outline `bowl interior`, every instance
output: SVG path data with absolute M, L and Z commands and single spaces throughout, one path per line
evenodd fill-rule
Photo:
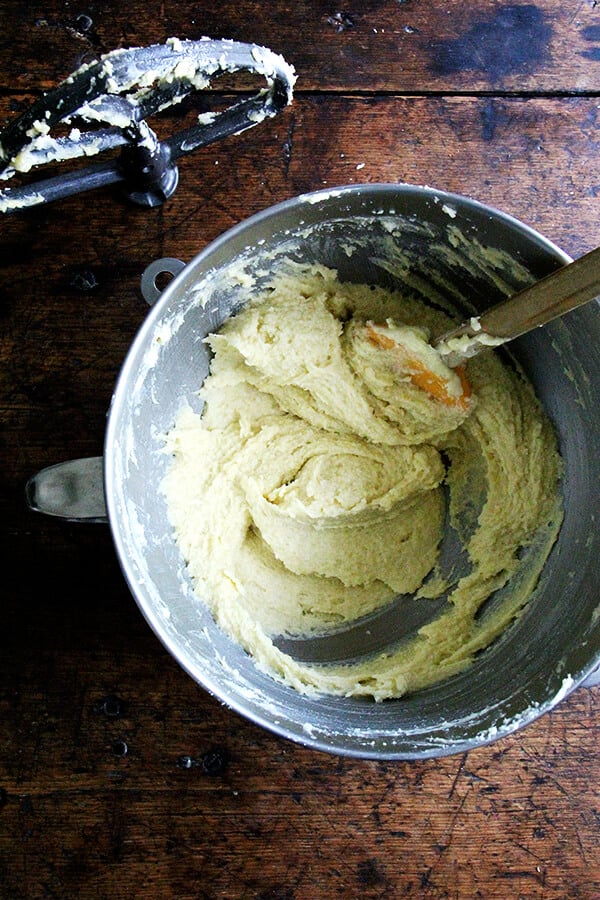
M 600 651 L 599 610 L 596 588 L 600 574 L 600 538 L 594 522 L 600 495 L 600 376 L 600 312 L 595 302 L 513 343 L 512 352 L 527 373 L 556 428 L 566 469 L 563 481 L 565 520 L 538 587 L 523 615 L 463 673 L 419 693 L 379 704 L 361 699 L 303 696 L 261 672 L 242 650 L 216 627 L 209 613 L 194 594 L 171 533 L 165 503 L 158 488 L 168 463 L 162 439 L 185 400 L 199 408 L 196 393 L 208 371 L 209 357 L 203 338 L 243 304 L 246 295 L 241 271 L 251 272 L 259 284 L 283 258 L 320 262 L 337 269 L 341 279 L 409 288 L 441 303 L 462 304 L 466 313 L 479 311 L 569 261 L 555 246 L 514 219 L 467 199 L 429 189 L 380 185 L 309 194 L 261 213 L 229 231 L 194 259 L 169 286 L 147 317 L 127 357 L 116 388 L 106 436 L 105 467 L 107 502 L 116 546 L 129 585 L 149 623 L 180 664 L 211 693 L 248 718 L 290 739 L 333 752 L 364 757 L 408 758 L 448 754 L 485 743 L 528 722 L 550 707 L 596 666 Z

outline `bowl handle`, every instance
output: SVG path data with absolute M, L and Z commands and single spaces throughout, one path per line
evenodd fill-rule
M 25 490 L 26 502 L 31 510 L 73 522 L 94 523 L 107 523 L 108 519 L 103 482 L 103 457 L 91 457 L 72 460 L 44 468 L 28 480 Z M 600 665 L 579 685 L 589 688 L 600 684 Z
M 168 275 L 176 277 L 186 264 L 178 258 L 166 257 L 155 260 L 147 266 L 142 275 L 140 285 L 143 296 L 147 303 L 151 306 L 156 302 L 161 295 L 163 288 L 158 284 L 158 280 L 161 275 Z
M 103 483 L 103 457 L 92 457 L 72 460 L 44 468 L 28 480 L 25 490 L 26 503 L 31 510 L 75 522 L 98 523 L 108 523 Z

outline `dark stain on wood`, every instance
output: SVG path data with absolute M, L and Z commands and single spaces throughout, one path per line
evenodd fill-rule
M 1 2 L 0 120 L 8 120 L 72 69 L 76 58 L 95 50 L 160 42 L 169 34 L 258 39 L 295 63 L 299 76 L 294 105 L 273 121 L 185 158 L 176 195 L 160 210 L 141 211 L 124 203 L 116 186 L 2 220 L 0 242 L 2 463 L 0 501 L 5 561 L 0 656 L 0 896 L 9 898 L 66 897 L 252 898 L 268 900 L 335 898 L 587 898 L 598 897 L 599 689 L 576 691 L 551 713 L 502 742 L 458 758 L 397 762 L 338 758 L 286 742 L 247 721 L 206 693 L 177 665 L 147 626 L 123 579 L 109 530 L 50 521 L 26 511 L 23 495 L 25 479 L 43 465 L 101 452 L 112 384 L 147 309 L 138 284 L 146 263 L 161 255 L 189 259 L 233 224 L 297 193 L 352 182 L 410 181 L 470 194 L 526 220 L 575 256 L 600 244 L 598 205 L 597 12 L 588 1 L 545 0 L 537 7 L 479 0 L 424 4 L 381 0 L 324 4 L 223 0 L 218 4 L 144 2 L 75 4 Z M 165 135 L 181 129 L 184 117 L 206 108 L 201 99 L 160 117 Z M 325 16 L 346 9 L 355 23 L 339 34 Z M 431 45 L 435 51 L 449 74 L 432 78 Z M 501 54 L 513 53 L 515 75 L 505 76 L 507 60 L 489 68 Z M 231 100 L 229 89 L 207 95 L 206 106 Z M 509 40 L 520 36 L 519 56 Z
M 582 31 L 582 35 L 586 41 L 597 44 L 594 46 L 582 51 L 581 55 L 585 58 L 594 61 L 600 62 L 600 25 L 587 26 Z
M 482 102 L 480 117 L 481 117 L 481 136 L 485 142 L 493 142 L 497 132 L 498 127 L 506 124 L 507 116 L 495 98 L 488 98 Z
M 379 861 L 375 858 L 369 858 L 358 863 L 357 870 L 358 882 L 363 887 L 373 887 L 377 885 L 382 885 L 386 883 L 386 878 Z
M 541 10 L 533 4 L 499 6 L 491 16 L 473 20 L 468 30 L 449 40 L 432 43 L 433 70 L 438 75 L 446 76 L 454 73 L 473 71 L 482 72 L 493 82 L 512 74 L 530 72 L 538 65 L 549 61 L 549 43 L 552 36 L 552 28 Z

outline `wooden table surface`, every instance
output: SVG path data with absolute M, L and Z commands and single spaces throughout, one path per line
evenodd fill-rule
M 250 214 L 305 191 L 340 184 L 403 181 L 448 189 L 491 203 L 527 222 L 575 257 L 600 244 L 600 8 L 595 0 L 544 0 L 509 3 L 498 0 L 364 0 L 356 2 L 157 2 L 0 2 L 0 121 L 6 122 L 81 64 L 113 49 L 205 35 L 257 42 L 277 51 L 295 66 L 298 77 L 293 104 L 276 118 L 182 159 L 177 193 L 163 207 L 141 210 L 112 188 L 4 217 L 1 226 L 2 545 L 5 555 L 0 664 L 0 897 L 91 897 L 255 898 L 289 900 L 338 897 L 599 898 L 600 689 L 579 689 L 548 714 L 515 735 L 458 757 L 416 762 L 376 762 L 340 758 L 298 746 L 262 730 L 215 701 L 182 670 L 149 629 L 123 579 L 107 527 L 69 524 L 29 512 L 24 501 L 24 483 L 38 469 L 65 459 L 101 454 L 107 411 L 117 373 L 147 309 L 138 286 L 146 264 L 162 255 L 190 259 L 215 237 Z M 196 100 L 196 111 L 247 88 L 216 84 L 211 94 Z M 159 127 L 167 134 L 181 127 L 183 109 L 164 115 Z

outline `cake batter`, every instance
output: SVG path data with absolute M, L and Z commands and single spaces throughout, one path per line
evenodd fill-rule
M 173 460 L 163 485 L 175 534 L 197 592 L 219 623 L 266 671 L 301 691 L 370 696 L 380 700 L 415 691 L 460 671 L 512 621 L 529 599 L 560 527 L 562 515 L 558 489 L 561 464 L 552 428 L 525 378 L 490 350 L 469 361 L 464 371 L 448 369 L 428 343 L 429 334 L 452 326 L 450 317 L 420 301 L 380 287 L 339 282 L 335 272 L 322 266 L 290 266 L 207 340 L 214 354 L 210 373 L 200 390 L 205 405 L 201 415 L 184 407 L 165 443 Z M 447 593 L 448 600 L 441 613 L 409 639 L 344 665 L 304 663 L 277 649 L 276 637 L 321 635 L 343 628 L 404 594 L 416 594 L 424 605 Z M 447 516 L 462 540 L 467 567 L 460 575 L 442 572 L 438 555 Z M 482 612 L 485 601 L 497 593 L 499 599 Z

